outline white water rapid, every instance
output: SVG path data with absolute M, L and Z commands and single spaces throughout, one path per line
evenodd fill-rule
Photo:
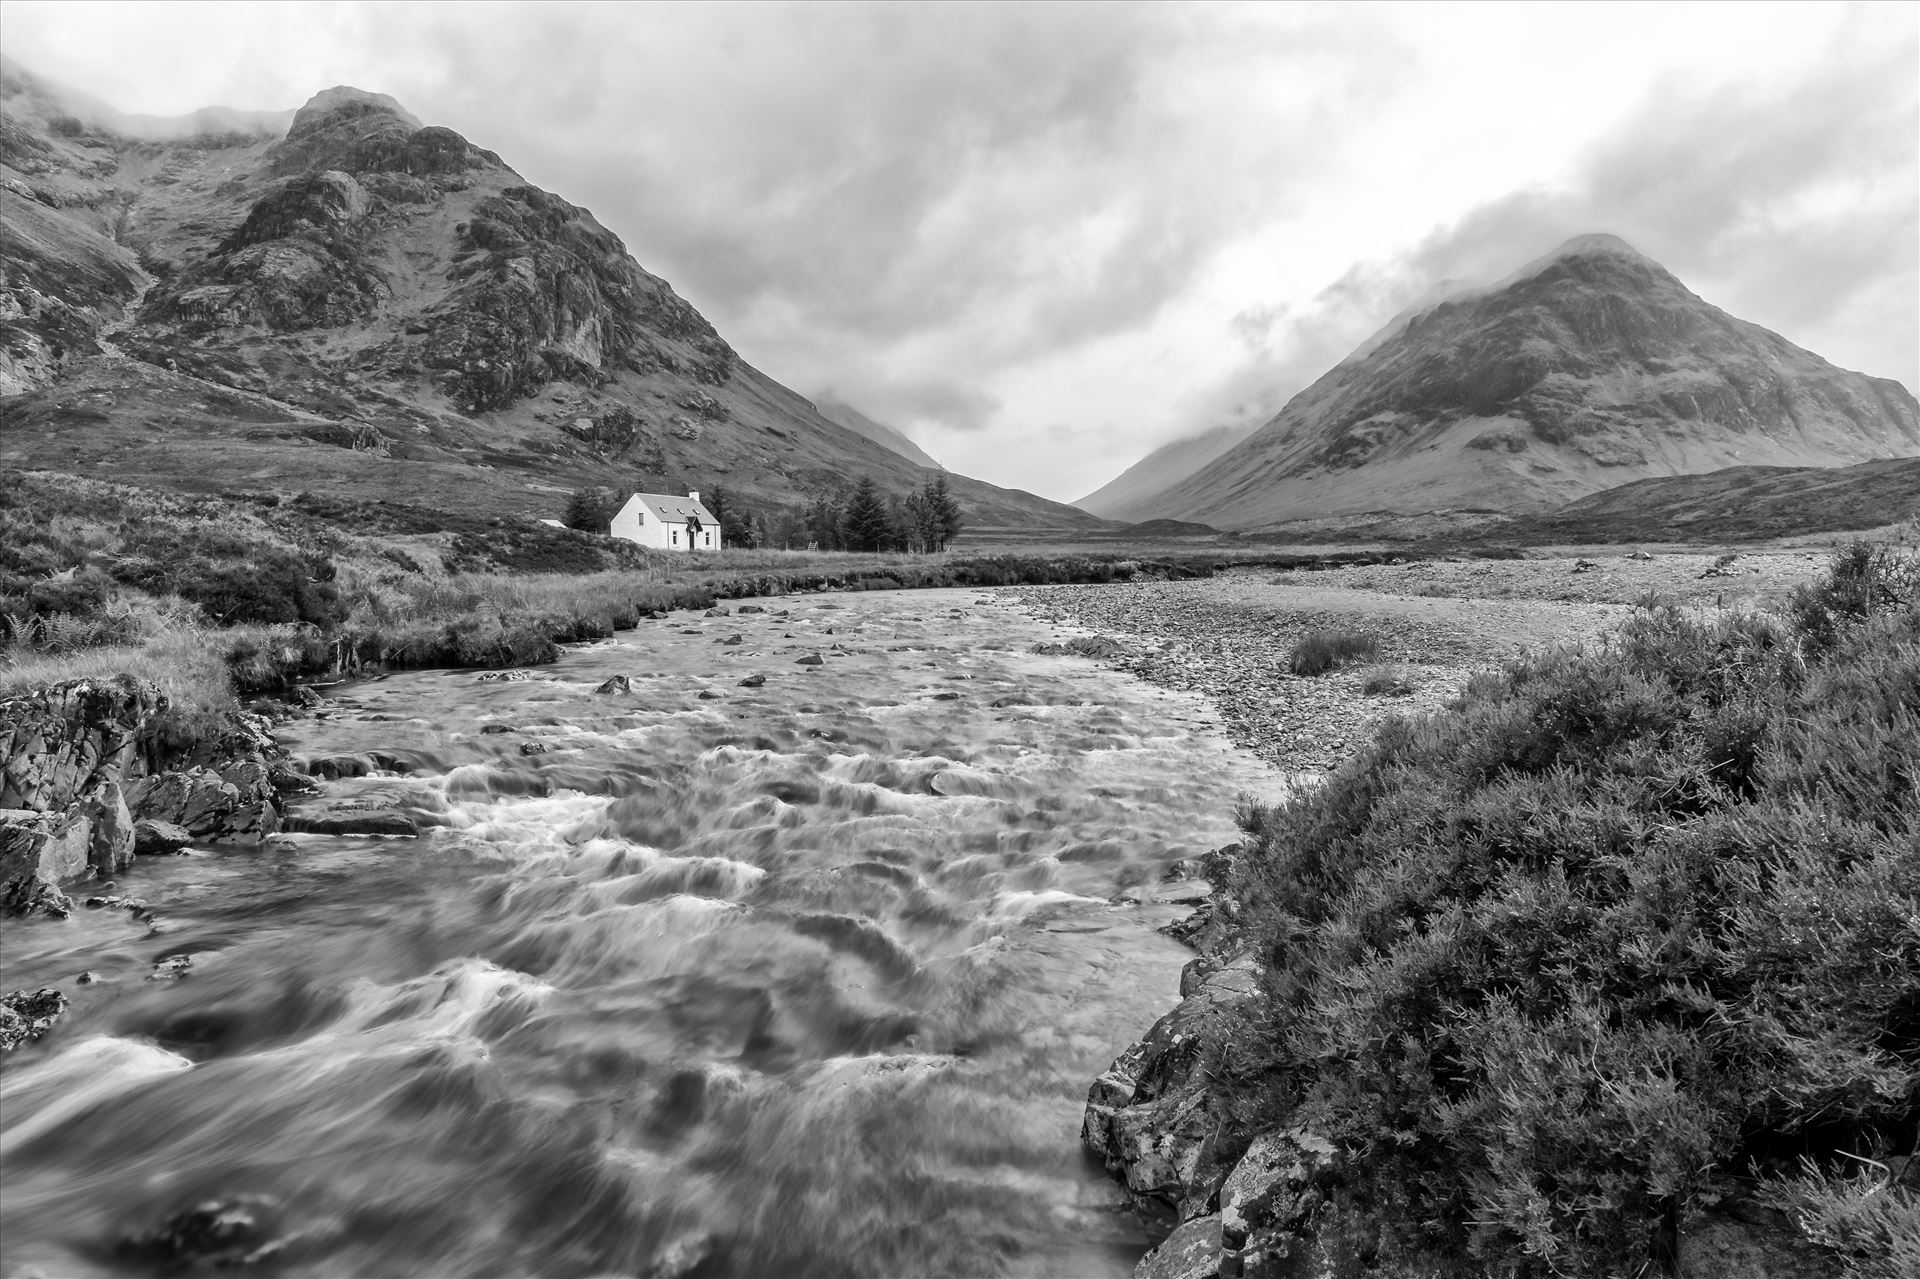
M 285 1276 L 1124 1276 L 1147 1244 L 1116 1186 L 1082 1154 L 1077 1134 L 1088 1083 L 1172 1002 L 1185 950 L 1153 931 L 1185 909 L 1153 898 L 1165 866 L 1232 840 L 1236 797 L 1278 798 L 1284 779 L 1217 737 L 1204 704 L 1072 658 L 1031 654 L 1052 633 L 995 596 L 927 591 L 765 599 L 766 613 L 659 621 L 617 640 L 575 649 L 527 682 L 479 682 L 474 672 L 411 672 L 334 688 L 334 714 L 285 726 L 296 759 L 377 751 L 388 767 L 329 789 L 407 810 L 429 825 L 420 839 L 278 836 L 269 845 L 138 861 L 113 890 L 148 902 L 151 922 L 114 909 L 8 925 L 0 942 L 6 989 L 57 985 L 75 1004 L 50 1037 L 15 1054 L 0 1073 L 0 1270 L 65 1277 L 151 1273 L 152 1263 L 118 1245 L 195 1203 L 250 1197 L 273 1248 L 255 1270 Z M 630 694 L 594 691 L 624 673 Z

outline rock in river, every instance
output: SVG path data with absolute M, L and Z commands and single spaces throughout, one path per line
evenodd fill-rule
M 0 996 L 0 1053 L 11 1052 L 22 1043 L 41 1038 L 68 1008 L 68 1000 L 64 994 L 52 988 L 43 988 L 34 992 L 16 991 Z

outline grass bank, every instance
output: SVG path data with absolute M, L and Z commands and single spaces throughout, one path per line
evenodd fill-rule
M 1244 814 L 1247 840 L 1233 889 L 1252 923 L 1266 996 L 1211 1065 L 1217 1088 L 1247 1134 L 1298 1126 L 1326 1136 L 1344 1153 L 1326 1223 L 1345 1250 L 1394 1274 L 1588 1276 L 1671 1273 L 1685 1223 L 1728 1198 L 1775 1203 L 1848 1274 L 1888 1279 L 1920 1269 L 1920 956 L 1920 559 L 1856 544 L 1779 613 L 1710 613 L 1649 606 L 1602 646 L 1547 654 L 1476 679 L 1448 713 L 1390 723 L 1363 753 L 1303 802 Z
M 1107 581 L 1204 575 L 1217 561 L 1199 556 L 1144 559 L 1120 553 L 866 554 L 751 550 L 681 555 L 520 520 L 436 530 L 433 512 L 392 503 L 348 503 L 303 497 L 282 501 L 185 499 L 65 477 L 32 476 L 0 496 L 0 694 L 85 676 L 131 672 L 159 682 L 179 707 L 215 709 L 299 679 L 370 669 L 522 666 L 554 660 L 561 644 L 607 637 L 681 609 L 707 609 L 722 601 L 810 592 Z

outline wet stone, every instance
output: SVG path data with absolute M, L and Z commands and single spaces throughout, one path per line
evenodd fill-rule
M 763 686 L 766 681 L 766 677 L 761 674 L 753 674 L 739 681 L 739 686 L 744 687 L 755 688 Z
M 278 1202 L 268 1196 L 238 1195 L 203 1201 L 170 1216 L 158 1229 L 121 1240 L 122 1251 L 143 1255 L 170 1269 L 211 1267 L 222 1269 L 260 1264 L 284 1249 L 287 1240 L 277 1235 Z
M 796 665 L 815 666 L 819 666 L 824 664 L 824 658 L 820 655 L 816 653 L 810 653 L 796 660 Z
M 599 694 L 626 694 L 632 691 L 630 678 L 626 675 L 615 675 L 610 677 L 593 690 Z
M 0 996 L 0 1053 L 12 1052 L 23 1043 L 38 1039 L 47 1033 L 68 1008 L 68 998 L 56 989 L 43 988 L 33 992 L 15 991 Z
M 173 823 L 148 819 L 140 819 L 134 825 L 134 852 L 139 856 L 171 855 L 183 852 L 192 843 L 192 836 L 185 828 Z

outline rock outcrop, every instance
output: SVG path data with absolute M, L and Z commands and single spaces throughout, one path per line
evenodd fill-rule
M 279 751 L 259 719 L 233 712 L 185 736 L 169 718 L 169 701 L 152 682 L 124 675 L 112 679 L 71 681 L 0 701 L 0 912 L 67 914 L 72 908 L 59 886 L 89 874 L 105 879 L 125 869 L 140 851 L 175 852 L 189 841 L 255 841 L 279 830 L 281 808 L 270 770 Z

